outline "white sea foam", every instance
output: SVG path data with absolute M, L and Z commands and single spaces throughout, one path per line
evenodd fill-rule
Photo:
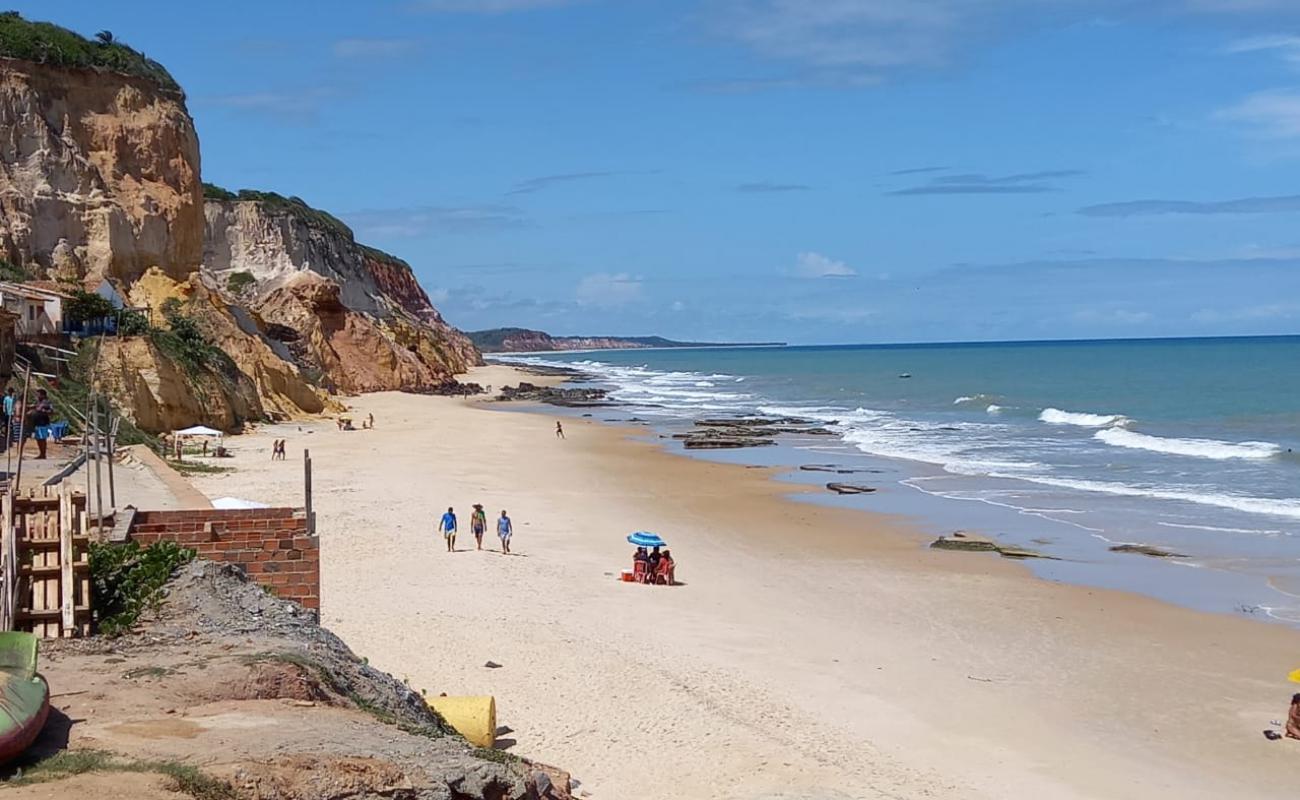
M 1210 492 L 1200 492 L 1132 486 L 1120 483 L 1057 478 L 1041 475 L 1011 474 L 996 474 L 992 477 L 1014 478 L 1056 487 L 1122 496 L 1171 500 L 1294 519 L 1300 519 L 1300 499 L 1278 498 L 1265 498 Z
M 986 409 L 986 413 L 995 415 L 1002 413 L 1003 407 L 996 404 L 989 404 Z
M 1282 535 L 1284 531 L 1273 529 L 1262 529 L 1227 527 L 1204 525 L 1172 523 L 1160 521 L 1156 523 L 1161 526 L 1184 529 L 1208 531 L 1218 533 L 1236 533 L 1273 536 Z
M 1114 414 L 1097 414 L 1082 412 L 1071 412 L 1049 407 L 1040 412 L 1039 419 L 1043 422 L 1056 425 L 1069 425 L 1094 428 L 1125 424 L 1128 420 L 1125 416 Z
M 974 396 L 960 396 L 953 401 L 953 405 L 957 405 L 974 402 L 977 398 Z
M 1250 441 L 1237 443 L 1205 439 L 1186 439 L 1158 437 L 1117 427 L 1104 429 L 1094 434 L 1094 438 L 1113 446 L 1177 455 L 1221 460 L 1234 459 L 1266 459 L 1278 455 L 1283 449 L 1275 443 Z

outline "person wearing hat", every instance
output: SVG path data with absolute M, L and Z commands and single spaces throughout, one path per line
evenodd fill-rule
M 486 529 L 486 516 L 484 511 L 484 507 L 480 504 L 473 504 L 474 511 L 471 516 L 471 529 L 476 541 L 477 550 L 482 550 L 482 539 Z

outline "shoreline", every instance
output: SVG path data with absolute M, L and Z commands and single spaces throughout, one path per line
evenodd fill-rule
M 841 433 L 832 438 L 781 435 L 774 440 L 778 446 L 715 450 L 683 449 L 674 441 L 660 442 L 665 452 L 705 460 L 777 468 L 777 479 L 800 489 L 795 499 L 811 503 L 852 507 L 904 517 L 935 539 L 960 530 L 988 536 L 1015 549 L 1042 555 L 1025 562 L 1040 577 L 1104 589 L 1134 591 L 1195 610 L 1257 618 L 1300 629 L 1300 566 L 1286 549 L 1269 545 L 1269 538 L 1283 531 L 1204 527 L 1229 523 L 1195 523 L 1182 509 L 1155 513 L 1124 496 L 1082 492 L 1039 500 L 1035 494 L 1052 492 L 1055 482 L 1013 473 L 974 477 L 904 453 L 880 454 L 855 446 Z M 682 433 L 708 432 L 689 421 L 709 417 L 799 417 L 798 404 L 782 409 L 739 407 L 640 404 L 634 399 L 609 399 L 610 408 L 589 409 L 606 422 L 647 424 L 664 439 L 680 439 Z M 857 497 L 838 497 L 801 490 L 819 481 L 803 471 L 810 460 L 875 473 L 867 482 L 880 491 Z M 519 368 L 573 369 L 573 379 L 585 385 L 640 392 L 642 385 L 600 372 L 590 365 L 530 360 L 505 362 Z M 1261 534 L 1258 540 L 1198 537 L 1200 530 Z M 825 415 L 802 419 L 810 426 L 825 426 Z M 1139 548 L 1167 556 L 1138 555 Z M 768 399 L 768 406 L 784 403 Z M 677 366 L 684 370 L 708 368 Z
M 1282 626 L 1179 608 L 1139 595 L 1036 579 L 1024 566 L 977 554 L 936 552 L 919 546 L 927 535 L 896 517 L 793 501 L 778 469 L 750 469 L 667 453 L 638 430 L 570 416 L 566 442 L 553 442 L 549 413 L 494 413 L 480 402 L 381 393 L 352 399 L 357 409 L 375 411 L 378 430 L 340 433 L 326 424 L 272 426 L 232 442 L 239 472 L 194 479 L 203 490 L 272 502 L 297 490 L 297 476 L 260 457 L 276 436 L 313 448 L 324 574 L 323 621 L 376 665 L 433 692 L 492 692 L 521 752 L 572 768 L 595 797 L 767 798 L 795 786 L 810 797 L 952 796 L 1133 797 L 1269 797 L 1300 778 L 1294 743 L 1267 743 L 1259 731 L 1284 711 L 1300 635 Z M 515 559 L 492 553 L 445 553 L 429 530 L 444 498 L 466 517 L 470 501 L 509 507 L 516 524 Z M 683 586 L 670 589 L 621 584 L 613 579 L 631 555 L 623 535 L 640 527 L 662 532 L 676 554 Z M 508 371 L 491 366 L 470 379 L 500 385 Z

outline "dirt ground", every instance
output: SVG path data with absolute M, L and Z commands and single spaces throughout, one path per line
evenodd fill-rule
M 272 597 L 229 569 L 199 561 L 181 570 L 161 611 L 136 633 L 116 639 L 50 641 L 42 648 L 41 669 L 51 687 L 51 714 L 44 733 L 22 762 L 2 775 L 14 782 L 12 797 L 173 798 L 177 797 L 324 800 L 331 798 L 394 797 L 439 800 L 570 797 L 567 775 L 494 751 L 478 751 L 448 729 L 415 692 L 356 658 L 335 636 L 317 626 L 310 611 Z M 47 782 L 25 783 L 56 773 L 61 753 L 109 753 L 108 767 Z M 205 782 L 178 794 L 178 781 L 168 773 L 193 771 Z

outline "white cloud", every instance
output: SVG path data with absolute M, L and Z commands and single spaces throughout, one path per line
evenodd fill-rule
M 1241 307 L 1232 309 L 1203 309 L 1191 314 L 1191 319 L 1196 322 L 1207 323 L 1263 321 L 1285 319 L 1300 318 L 1300 304 L 1280 303 Z
M 682 300 L 678 300 L 671 303 L 670 310 L 676 312 L 680 312 L 686 310 L 686 305 Z
M 457 207 L 424 207 L 366 210 L 341 214 L 359 235 L 383 238 L 400 237 L 416 237 L 433 233 L 469 233 L 507 230 L 526 226 L 528 222 L 521 211 L 513 206 L 484 205 Z
M 440 305 L 446 303 L 450 297 L 450 291 L 446 288 L 435 288 L 427 292 L 431 303 L 435 305 Z
M 643 285 L 641 276 L 633 276 L 627 273 L 596 273 L 582 278 L 577 285 L 575 292 L 576 301 L 581 305 L 605 308 L 617 308 L 635 301 L 641 297 Z
M 1110 309 L 1085 309 L 1075 312 L 1072 316 L 1076 322 L 1130 325 L 1138 325 L 1152 321 L 1155 317 L 1149 312 L 1118 308 Z
M 410 39 L 392 38 L 347 38 L 336 41 L 332 46 L 332 51 L 335 56 L 341 58 L 380 58 L 398 56 L 408 52 L 414 48 L 416 42 Z
M 842 261 L 837 261 L 816 252 L 804 252 L 797 256 L 795 268 L 790 272 L 795 276 L 805 278 L 838 278 L 853 277 L 857 275 L 857 271 Z
M 1230 42 L 1224 49 L 1224 53 L 1233 54 L 1264 52 L 1276 52 L 1283 58 L 1294 63 L 1300 64 L 1300 36 L 1286 34 L 1251 37 Z
M 1244 124 L 1262 137 L 1276 139 L 1287 139 L 1300 137 L 1300 90 L 1279 89 L 1258 92 L 1250 95 L 1237 105 L 1218 111 L 1215 118 Z
M 582 0 L 420 0 L 414 4 L 416 8 L 439 12 L 460 13 L 499 14 L 517 11 L 559 7 L 571 5 Z

